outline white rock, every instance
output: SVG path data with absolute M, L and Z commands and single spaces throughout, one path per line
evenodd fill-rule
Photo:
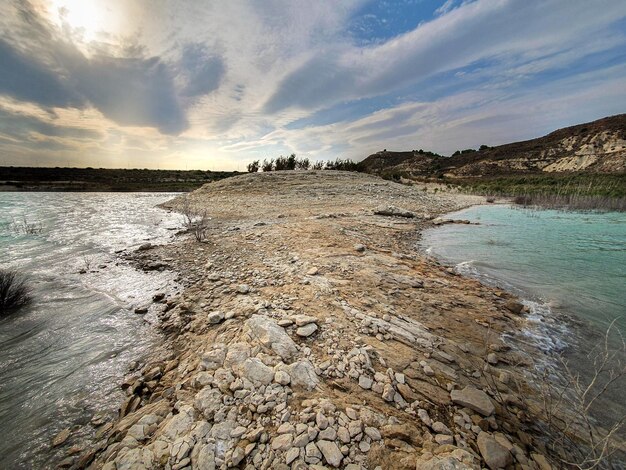
M 274 381 L 282 385 L 287 385 L 291 382 L 291 378 L 287 372 L 280 370 L 275 373 L 274 377 Z
M 329 441 L 321 440 L 317 442 L 317 446 L 323 455 L 326 462 L 330 465 L 334 467 L 339 467 L 343 459 L 343 455 L 335 443 Z
M 277 324 L 271 319 L 267 317 L 259 315 L 254 315 L 244 324 L 244 332 L 248 334 L 253 339 L 258 341 L 264 346 L 270 348 L 284 360 L 288 361 L 297 354 L 297 346 L 284 329 Z
M 310 336 L 317 331 L 318 327 L 316 323 L 310 323 L 306 325 L 301 327 L 299 327 L 296 331 L 297 336 L 306 337 Z
M 220 311 L 215 311 L 208 314 L 207 318 L 210 324 L 217 324 L 223 321 L 225 317 L 224 313 Z

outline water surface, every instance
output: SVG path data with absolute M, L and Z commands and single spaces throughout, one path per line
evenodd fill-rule
M 0 468 L 52 468 L 58 455 L 50 451 L 50 439 L 65 427 L 73 428 L 72 443 L 94 431 L 88 426 L 82 426 L 98 411 L 114 414 L 122 398 L 119 385 L 131 361 L 139 359 L 160 342 L 155 329 L 149 322 L 155 315 L 140 316 L 133 313 L 135 306 L 149 305 L 155 292 L 176 287 L 174 272 L 139 272 L 115 253 L 147 242 L 164 243 L 171 239 L 179 223 L 178 217 L 154 206 L 171 198 L 173 194 L 133 193 L 0 193 L 0 266 L 18 269 L 27 275 L 33 290 L 33 304 L 0 320 Z M 12 224 L 22 225 L 25 216 L 28 222 L 41 227 L 41 233 L 24 234 Z

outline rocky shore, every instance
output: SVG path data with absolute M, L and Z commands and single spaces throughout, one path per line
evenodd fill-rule
M 502 337 L 513 338 L 525 328 L 524 308 L 507 294 L 462 277 L 416 250 L 419 233 L 439 215 L 483 202 L 484 198 L 426 191 L 418 186 L 406 186 L 362 174 L 326 171 L 249 174 L 209 184 L 187 196 L 189 205 L 212 216 L 206 244 L 185 235 L 169 246 L 144 247 L 133 255 L 141 267 L 177 270 L 186 289 L 181 295 L 156 294 L 151 309 L 157 309 L 168 347 L 134 369 L 123 385 L 128 397 L 114 422 L 98 422 L 97 443 L 63 462 L 64 467 L 115 470 L 154 468 L 176 470 L 230 468 L 255 469 L 478 469 L 483 468 L 552 469 L 536 425 L 537 404 L 525 380 L 535 352 L 513 348 Z M 183 207 L 180 197 L 167 205 L 173 209 Z

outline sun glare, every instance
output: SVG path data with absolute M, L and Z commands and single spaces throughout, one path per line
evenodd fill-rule
M 111 30 L 115 25 L 112 8 L 106 8 L 107 2 L 100 0 L 51 0 L 51 5 L 50 12 L 58 25 L 62 27 L 69 26 L 73 34 L 82 38 L 86 43 L 97 39 L 100 34 L 113 32 Z

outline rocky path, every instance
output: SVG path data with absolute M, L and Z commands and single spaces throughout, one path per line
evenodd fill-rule
M 133 371 L 124 385 L 128 396 L 118 420 L 100 425 L 98 445 L 66 461 L 66 466 L 111 470 L 161 468 L 172 470 L 230 468 L 257 469 L 471 469 L 487 468 L 551 469 L 532 430 L 534 405 L 524 383 L 525 371 L 532 363 L 528 356 L 503 342 L 502 332 L 514 337 L 525 324 L 522 307 L 505 294 L 464 278 L 418 253 L 415 244 L 421 228 L 429 226 L 436 215 L 483 201 L 478 198 L 448 194 L 435 194 L 360 174 L 327 171 L 246 175 L 208 185 L 188 196 L 195 210 L 207 209 L 212 218 L 207 244 L 185 237 L 170 246 L 147 248 L 134 255 L 140 264 L 166 266 L 179 272 L 186 291 L 180 296 L 157 295 L 152 309 L 158 309 L 163 331 L 168 335 L 169 350 Z

